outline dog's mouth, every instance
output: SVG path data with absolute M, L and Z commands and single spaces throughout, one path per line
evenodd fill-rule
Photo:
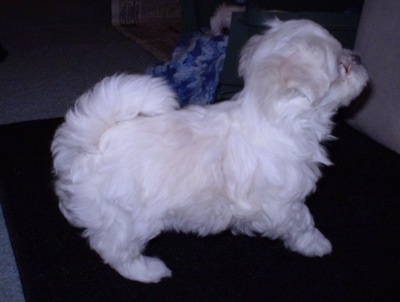
M 356 54 L 351 54 L 351 55 L 342 60 L 341 60 L 340 64 L 343 68 L 346 75 L 350 73 L 352 68 L 350 67 L 354 66 L 362 64 L 361 63 L 361 57 Z
M 340 62 L 340 64 L 344 70 L 344 73 L 347 75 L 350 71 L 350 67 L 345 64 L 346 63 Z

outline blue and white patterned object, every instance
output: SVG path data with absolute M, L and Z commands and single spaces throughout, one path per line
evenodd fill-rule
M 223 66 L 228 39 L 228 37 L 223 35 L 217 36 L 208 35 L 203 32 L 196 32 L 181 38 L 173 52 L 171 59 L 166 62 L 162 62 L 148 68 L 147 73 L 154 76 L 165 78 L 174 91 L 179 95 L 181 108 L 191 104 L 206 105 L 214 102 L 217 88 L 219 83 L 219 79 Z

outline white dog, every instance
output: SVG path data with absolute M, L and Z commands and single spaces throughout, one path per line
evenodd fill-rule
M 240 61 L 240 73 L 245 83 L 244 89 L 232 100 L 206 107 L 193 106 L 179 110 L 175 95 L 162 80 L 141 75 L 119 75 L 106 78 L 78 99 L 75 108 L 68 112 L 65 123 L 57 130 L 52 146 L 55 173 L 58 177 L 56 187 L 62 213 L 73 225 L 84 228 L 91 247 L 99 253 L 102 259 L 126 278 L 144 282 L 158 282 L 161 278 L 170 276 L 171 272 L 161 260 L 141 255 L 147 242 L 164 231 L 173 230 L 196 233 L 202 236 L 231 229 L 233 233 L 258 234 L 272 238 L 280 238 L 287 248 L 307 256 L 322 256 L 331 252 L 331 243 L 315 228 L 312 216 L 304 203 L 307 195 L 314 191 L 320 172 L 319 166 L 331 164 L 320 142 L 329 138 L 332 125 L 331 118 L 339 107 L 347 104 L 361 92 L 367 81 L 367 73 L 353 53 L 344 49 L 326 30 L 311 21 L 295 20 L 284 22 L 275 19 L 267 24 L 271 27 L 264 34 L 251 38 L 243 50 Z
M 210 26 L 211 28 L 210 33 L 215 36 L 223 34 L 228 33 L 230 28 L 232 16 L 232 13 L 237 12 L 243 12 L 245 11 L 245 7 L 230 5 L 224 3 L 219 6 L 216 9 L 214 13 L 210 19 Z

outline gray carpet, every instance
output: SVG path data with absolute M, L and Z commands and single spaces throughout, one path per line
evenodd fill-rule
M 86 89 L 105 76 L 118 72 L 141 72 L 150 64 L 154 62 L 154 58 L 131 41 L 124 38 L 113 28 L 107 25 L 82 25 L 78 26 L 64 27 L 58 26 L 16 31 L 9 33 L 2 34 L 0 40 L 9 53 L 8 57 L 0 66 L 0 102 L 2 110 L 0 112 L 0 123 L 8 123 L 20 121 L 62 116 L 71 105 L 74 99 Z
M 8 235 L 1 207 L 0 208 L 0 301 L 10 301 L 17 302 L 24 301 L 21 285 L 16 267 L 15 261 L 10 244 Z
M 43 119 L 63 116 L 68 108 L 72 105 L 76 97 L 103 77 L 119 72 L 141 72 L 149 65 L 156 62 L 155 58 L 133 42 L 122 37 L 112 26 L 107 24 L 64 26 L 56 25 L 41 27 L 14 29 L 8 32 L 3 30 L 0 33 L 0 42 L 10 55 L 0 65 L 0 124 L 6 124 L 29 120 Z M 0 206 L 0 301 L 11 301 L 15 302 L 24 301 L 22 290 L 2 211 Z M 2 197 L 0 186 L 0 199 Z

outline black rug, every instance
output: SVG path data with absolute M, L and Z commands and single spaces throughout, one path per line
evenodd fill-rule
M 228 233 L 202 238 L 193 235 L 165 234 L 152 241 L 145 252 L 150 255 L 156 255 L 163 259 L 173 272 L 172 279 L 164 279 L 161 283 L 148 285 L 126 280 L 102 262 L 97 255 L 80 236 L 80 230 L 71 227 L 61 215 L 52 188 L 51 160 L 49 148 L 54 131 L 62 120 L 56 119 L 0 126 L 0 153 L 1 201 L 22 281 L 26 301 L 280 301 L 400 301 L 399 289 L 400 279 L 400 156 L 384 148 L 343 124 L 337 127 L 335 133 L 339 140 L 328 144 L 335 166 L 324 169 L 324 177 L 320 182 L 317 192 L 309 198 L 308 204 L 319 228 L 333 243 L 333 254 L 323 258 L 307 258 L 286 250 L 281 242 L 257 237 L 234 236 Z

